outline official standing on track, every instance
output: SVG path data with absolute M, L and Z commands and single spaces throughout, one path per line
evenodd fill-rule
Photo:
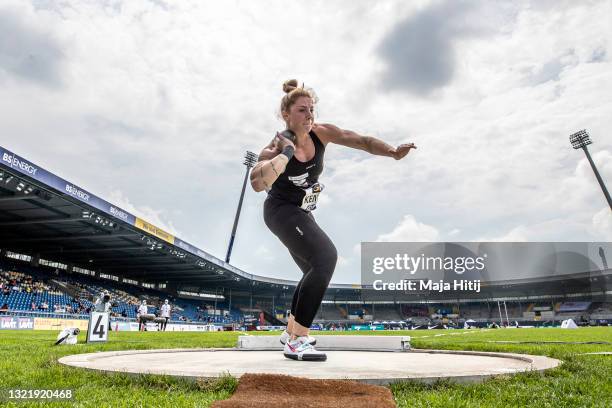
M 323 156 L 328 142 L 366 151 L 371 154 L 391 157 L 397 160 L 404 158 L 415 145 L 411 143 L 393 147 L 374 137 L 360 135 L 352 131 L 341 129 L 331 124 L 314 124 L 314 108 L 317 98 L 312 90 L 299 87 L 297 80 L 291 79 L 282 84 L 285 95 L 281 101 L 280 111 L 287 129 L 277 135 L 260 153 L 258 161 L 251 174 L 251 185 L 256 192 L 264 191 L 268 193 L 264 206 L 264 222 L 288 249 L 290 254 L 303 273 L 294 293 L 286 331 L 281 336 L 281 343 L 285 344 L 284 357 L 297 360 L 326 361 L 326 354 L 315 349 L 316 340 L 309 336 L 309 329 L 320 305 L 335 268 L 337 257 L 336 247 L 315 221 L 312 212 L 316 207 L 319 195 L 323 190 L 323 185 L 318 182 L 323 169 Z
M 141 304 L 138 309 L 137 318 L 139 322 L 139 331 L 144 331 L 146 327 L 146 321 L 144 317 L 144 315 L 148 315 L 148 309 L 147 305 L 146 300 L 142 300 Z
M 169 300 L 165 299 L 164 303 L 161 307 L 161 316 L 164 320 L 161 325 L 161 331 L 165 331 L 166 329 L 167 323 L 170 317 L 171 310 L 171 306 L 169 304 Z

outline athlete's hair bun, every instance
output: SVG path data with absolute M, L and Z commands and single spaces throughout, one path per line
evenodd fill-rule
M 304 84 L 298 87 L 298 81 L 295 79 L 289 79 L 283 83 L 283 92 L 286 94 L 281 98 L 280 112 L 282 117 L 283 112 L 288 112 L 293 104 L 301 97 L 307 97 L 312 99 L 313 104 L 316 104 L 318 102 L 318 98 L 315 93 L 313 89 L 309 88 L 305 88 Z
M 283 92 L 288 93 L 289 93 L 295 89 L 298 88 L 298 81 L 295 79 L 289 79 L 283 83 Z

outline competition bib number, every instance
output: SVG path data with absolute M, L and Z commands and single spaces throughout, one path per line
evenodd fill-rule
M 316 207 L 318 200 L 319 195 L 323 189 L 323 184 L 316 183 L 309 188 L 305 189 L 305 195 L 302 202 L 300 208 L 306 211 L 313 211 Z

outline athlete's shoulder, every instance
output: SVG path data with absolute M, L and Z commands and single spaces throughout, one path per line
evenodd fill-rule
M 330 142 L 334 142 L 334 141 L 341 133 L 341 129 L 336 126 L 332 124 L 326 123 L 315 123 L 312 129 L 315 133 L 322 143 L 326 144 Z

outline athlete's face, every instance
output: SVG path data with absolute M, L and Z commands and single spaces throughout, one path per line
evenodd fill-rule
M 289 112 L 283 112 L 283 116 L 288 124 L 288 128 L 299 134 L 309 133 L 312 128 L 314 121 L 314 105 L 311 98 L 304 96 L 297 99 L 295 103 L 290 107 Z

